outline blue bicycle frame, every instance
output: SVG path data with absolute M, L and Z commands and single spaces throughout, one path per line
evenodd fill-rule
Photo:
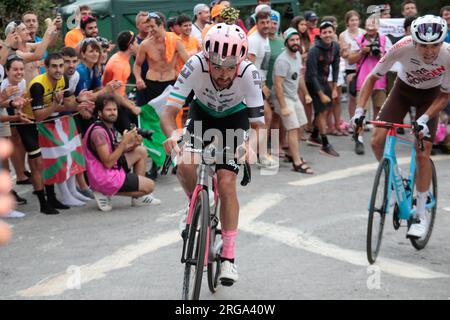
M 416 167 L 416 155 L 415 142 L 397 137 L 396 129 L 396 125 L 384 123 L 389 129 L 384 148 L 383 159 L 387 159 L 390 162 L 388 180 L 388 185 L 393 187 L 388 189 L 386 208 L 386 215 L 389 211 L 389 207 L 392 190 L 394 190 L 399 211 L 399 219 L 405 220 L 409 220 L 411 216 L 415 213 L 415 208 L 412 207 L 412 200 L 414 187 Z M 395 148 L 397 142 L 411 147 L 411 154 L 410 169 L 408 178 L 405 182 L 400 172 L 396 157 Z M 426 208 L 430 209 L 434 207 L 436 203 L 434 196 L 430 192 L 431 201 L 426 204 Z M 379 125 L 383 123 L 370 121 L 367 123 L 372 123 L 376 125 Z M 403 127 L 406 125 L 397 125 Z

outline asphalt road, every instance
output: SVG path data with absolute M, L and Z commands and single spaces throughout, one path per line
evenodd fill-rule
M 231 287 L 221 287 L 213 296 L 208 290 L 206 280 L 203 285 L 201 299 L 431 299 L 450 299 L 450 156 L 440 155 L 434 157 L 438 173 L 439 195 L 437 218 L 433 235 L 426 249 L 417 252 L 405 237 L 406 227 L 394 232 L 389 215 L 380 255 L 375 265 L 369 267 L 365 252 L 368 201 L 377 163 L 369 150 L 362 156 L 355 156 L 349 137 L 330 137 L 341 158 L 331 158 L 320 155 L 316 147 L 302 146 L 302 155 L 315 170 L 315 174 L 311 176 L 293 172 L 289 164 L 282 162 L 279 170 L 272 175 L 262 175 L 257 168 L 253 168 L 253 181 L 247 188 L 238 187 L 241 207 L 240 228 L 236 245 L 236 260 L 241 280 Z M 181 240 L 177 232 L 179 213 L 185 206 L 185 197 L 174 175 L 158 178 L 156 195 L 163 201 L 161 207 L 130 207 L 130 198 L 118 197 L 113 199 L 113 211 L 106 213 L 98 211 L 94 200 L 82 208 L 74 208 L 56 216 L 46 216 L 38 212 L 38 203 L 29 186 L 17 189 L 28 199 L 29 204 L 18 208 L 28 214 L 24 219 L 7 220 L 13 227 L 14 235 L 10 244 L 0 249 L 0 299 L 180 299 L 184 266 L 180 264 Z M 399 158 L 407 156 L 407 149 L 399 148 Z

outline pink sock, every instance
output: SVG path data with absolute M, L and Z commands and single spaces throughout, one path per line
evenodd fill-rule
M 222 253 L 221 257 L 227 259 L 234 259 L 234 247 L 235 241 L 237 234 L 237 230 L 228 230 L 222 229 L 222 236 L 223 244 Z

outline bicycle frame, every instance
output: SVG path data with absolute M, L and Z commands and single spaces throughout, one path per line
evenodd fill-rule
M 189 207 L 189 210 L 187 218 L 187 225 L 190 225 L 194 214 L 196 200 L 201 190 L 205 189 L 209 195 L 209 178 L 211 178 L 212 189 L 214 193 L 214 203 L 216 204 L 219 198 L 219 193 L 217 187 L 217 180 L 215 172 L 212 167 L 208 165 L 203 162 L 199 165 L 197 171 L 197 184 L 192 195 Z M 208 252 L 209 252 L 210 225 L 208 224 L 206 248 L 207 251 L 205 257 L 205 266 L 208 262 L 209 256 Z M 187 239 L 183 239 L 183 251 L 181 259 L 182 264 L 186 262 L 185 256 L 186 252 L 186 247 Z M 211 220 L 211 215 L 215 215 L 215 212 L 211 213 L 210 211 L 210 218 Z
M 413 141 L 408 140 L 397 137 L 396 128 L 392 126 L 389 130 L 387 135 L 384 149 L 383 158 L 388 159 L 390 166 L 388 182 L 388 185 L 393 187 L 399 210 L 399 219 L 408 220 L 415 210 L 412 209 L 412 192 L 415 180 L 416 162 L 416 152 Z M 407 179 L 407 187 L 411 192 L 406 192 L 403 178 L 400 173 L 395 151 L 395 147 L 397 142 L 411 147 L 411 155 L 409 175 Z M 392 188 L 388 188 L 387 203 L 386 207 L 389 207 L 390 200 L 392 193 Z
M 409 220 L 411 216 L 415 213 L 415 208 L 412 207 L 412 200 L 415 180 L 416 164 L 416 155 L 415 142 L 410 140 L 404 139 L 397 136 L 396 128 L 400 127 L 405 128 L 411 128 L 411 125 L 396 125 L 390 125 L 386 138 L 383 155 L 383 159 L 387 159 L 389 161 L 390 165 L 388 181 L 388 186 L 392 186 L 394 188 L 388 188 L 387 201 L 386 208 L 389 208 L 390 199 L 392 193 L 392 189 L 394 189 L 399 212 L 399 219 L 405 220 Z M 403 176 L 401 175 L 397 161 L 395 149 L 397 142 L 411 147 L 411 156 L 409 174 L 405 185 Z M 434 207 L 436 200 L 430 195 L 432 198 L 430 202 L 425 205 L 427 209 Z M 374 121 L 367 121 L 370 123 L 381 126 L 386 123 Z M 388 214 L 389 210 L 385 213 Z

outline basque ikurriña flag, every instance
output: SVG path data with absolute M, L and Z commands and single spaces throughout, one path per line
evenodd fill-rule
M 82 148 L 81 137 L 78 132 L 76 126 L 75 121 L 73 117 L 65 117 L 49 122 L 37 124 L 39 136 L 39 140 L 43 161 L 44 170 L 43 173 L 44 184 L 62 183 L 66 181 L 72 176 L 85 171 L 85 161 L 82 152 Z

